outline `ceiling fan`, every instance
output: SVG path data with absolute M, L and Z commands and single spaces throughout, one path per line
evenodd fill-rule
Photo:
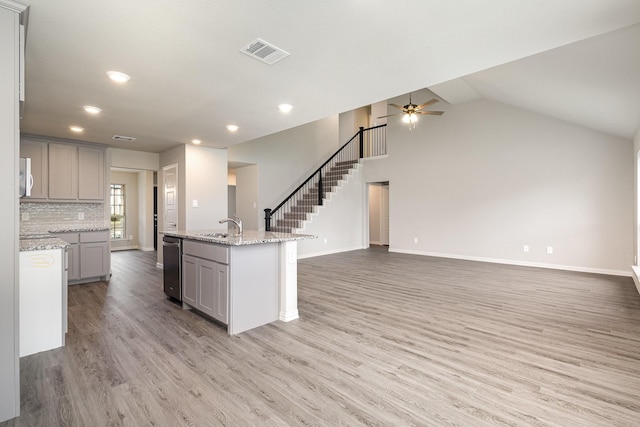
M 412 103 L 411 94 L 410 92 L 409 97 L 409 103 L 403 107 L 393 103 L 388 104 L 402 111 L 402 113 L 393 114 L 377 117 L 380 118 L 384 118 L 398 115 L 403 114 L 402 122 L 408 123 L 414 127 L 415 127 L 415 122 L 417 122 L 417 115 L 442 115 L 445 111 L 439 111 L 423 110 L 423 109 L 440 101 L 436 99 L 432 99 L 422 104 L 418 105 Z

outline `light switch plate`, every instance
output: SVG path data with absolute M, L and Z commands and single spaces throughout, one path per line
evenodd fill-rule
M 84 220 L 84 212 L 78 212 L 78 220 Z

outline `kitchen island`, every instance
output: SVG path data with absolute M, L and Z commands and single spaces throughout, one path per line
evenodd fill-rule
M 277 320 L 288 321 L 298 318 L 297 299 L 297 241 L 316 238 L 310 235 L 245 230 L 239 237 L 222 230 L 163 232 L 164 235 L 183 239 L 182 248 L 182 304 L 191 307 L 225 325 L 229 334 L 233 335 Z
M 21 236 L 19 260 L 20 276 L 19 317 L 20 321 L 20 357 L 64 346 L 67 329 L 67 290 L 65 260 L 65 254 L 68 244 L 60 239 L 48 234 L 37 234 L 39 235 Z

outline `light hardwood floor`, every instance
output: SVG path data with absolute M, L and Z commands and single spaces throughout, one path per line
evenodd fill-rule
M 109 284 L 100 282 L 69 288 L 70 323 L 66 347 L 21 358 L 21 417 L 4 424 L 9 426 L 104 425 L 208 426 L 343 425 L 396 426 L 404 425 L 437 426 L 527 425 L 584 426 L 640 425 L 640 298 L 630 278 L 625 278 L 388 253 L 378 248 L 301 260 L 299 264 L 299 320 L 287 323 L 278 322 L 229 338 L 221 327 L 175 304 L 162 295 L 161 271 L 155 268 L 155 254 L 133 251 L 112 253 L 114 275 Z

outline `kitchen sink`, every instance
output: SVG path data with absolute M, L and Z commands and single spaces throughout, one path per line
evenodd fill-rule
M 199 234 L 204 237 L 225 238 L 229 237 L 228 233 L 215 232 L 217 233 L 207 233 Z

